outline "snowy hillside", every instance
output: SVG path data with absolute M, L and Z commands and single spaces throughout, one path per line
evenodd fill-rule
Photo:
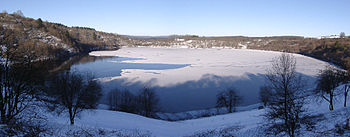
M 51 123 L 61 128 L 55 129 L 55 134 L 65 136 L 67 132 L 77 131 L 82 130 L 94 136 L 145 136 L 168 137 L 195 136 L 222 136 L 226 135 L 241 136 L 245 136 L 249 137 L 254 136 L 266 136 L 264 133 L 264 117 L 262 116 L 265 112 L 265 109 L 258 110 L 257 108 L 252 110 L 246 111 L 197 119 L 173 122 L 153 119 L 133 114 L 128 113 L 104 110 L 95 110 L 83 113 L 80 118 L 76 120 L 76 126 L 69 126 L 69 122 L 67 118 L 59 117 L 61 118 L 51 117 L 57 122 Z M 315 128 L 312 132 L 303 129 L 301 135 L 304 136 L 332 136 L 336 135 L 332 132 L 334 129 L 336 124 L 343 123 L 348 115 L 350 108 L 343 108 L 341 97 L 339 99 L 335 105 L 335 109 L 332 113 L 328 109 L 328 104 L 316 101 L 312 99 L 307 106 L 310 114 L 314 115 L 318 115 L 322 116 L 315 120 L 316 123 Z

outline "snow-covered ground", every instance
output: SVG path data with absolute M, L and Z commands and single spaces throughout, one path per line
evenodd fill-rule
M 246 107 L 239 107 L 242 111 L 230 114 L 220 115 L 196 119 L 170 122 L 172 121 L 159 120 L 128 113 L 105 110 L 98 109 L 82 113 L 76 121 L 74 126 L 69 126 L 69 122 L 68 117 L 51 115 L 47 113 L 49 119 L 54 128 L 54 135 L 59 136 L 68 136 L 73 134 L 81 136 L 144 136 L 167 137 L 194 136 L 245 136 L 249 137 L 256 136 L 265 136 L 263 126 L 266 122 L 263 116 L 265 109 L 257 109 L 255 105 L 251 105 Z M 221 86 L 219 83 L 230 84 L 225 82 L 232 76 L 242 79 L 247 78 L 252 78 L 251 75 L 263 75 L 271 62 L 271 59 L 281 54 L 278 52 L 247 50 L 221 49 L 178 49 L 146 48 L 124 48 L 117 51 L 99 51 L 91 53 L 91 55 L 100 56 L 105 55 L 135 58 L 144 58 L 144 60 L 127 60 L 122 62 L 144 63 L 177 64 L 190 64 L 190 66 L 176 69 L 162 70 L 153 70 L 131 69 L 122 70 L 121 76 L 117 77 L 102 78 L 101 81 L 113 81 L 113 79 L 123 79 L 127 82 L 142 82 L 146 83 L 152 79 L 156 79 L 153 84 L 159 87 L 172 85 L 189 81 L 199 81 L 206 74 L 213 74 L 213 78 L 224 77 L 224 80 L 215 81 Z M 302 129 L 300 136 L 336 136 L 334 129 L 336 124 L 343 123 L 348 116 L 350 109 L 349 107 L 343 108 L 343 96 L 340 94 L 334 104 L 335 111 L 329 111 L 327 102 L 323 100 L 317 100 L 312 96 L 306 99 L 307 103 L 305 107 L 309 115 L 321 115 L 316 121 L 315 128 L 312 132 Z M 311 80 L 326 63 L 315 59 L 296 54 L 298 72 L 306 76 Z M 255 84 L 247 86 L 258 86 L 264 82 L 251 79 Z M 245 89 L 247 85 L 234 85 Z M 184 101 L 184 98 L 175 98 L 174 100 Z M 187 113 L 197 114 L 196 110 Z M 341 92 L 342 85 L 338 88 Z
M 193 135 L 194 134 L 208 131 L 209 130 L 219 130 L 231 128 L 236 128 L 243 132 L 244 131 L 259 127 L 259 125 L 262 121 L 260 116 L 265 111 L 261 110 L 254 110 L 250 111 L 238 112 L 233 114 L 221 115 L 198 119 L 181 121 L 172 122 L 148 118 L 141 116 L 133 114 L 121 112 L 112 111 L 104 110 L 94 110 L 92 111 L 84 112 L 76 121 L 75 128 L 79 127 L 80 128 L 87 129 L 92 128 L 108 130 L 115 130 L 122 131 L 128 133 L 137 131 L 142 134 L 149 134 L 150 136 L 163 137 L 176 137 Z M 60 117 L 54 117 L 50 119 L 55 121 L 56 125 L 61 128 L 65 128 L 55 132 L 64 132 L 73 127 L 66 127 L 69 123 L 68 118 L 62 116 Z
M 142 47 L 134 48 L 125 47 L 116 51 L 99 51 L 91 52 L 90 55 L 95 56 L 115 56 L 131 58 L 144 58 L 135 60 L 125 60 L 120 62 L 127 63 L 158 64 L 188 64 L 188 66 L 175 69 L 157 70 L 133 69 L 122 69 L 120 75 L 100 78 L 100 80 L 107 91 L 114 88 L 128 88 L 136 92 L 144 86 L 154 87 L 157 93 L 161 98 L 160 103 L 164 111 L 169 112 L 178 112 L 199 109 L 205 109 L 214 107 L 217 93 L 228 88 L 234 87 L 239 90 L 240 94 L 243 98 L 243 106 L 258 103 L 258 95 L 259 87 L 264 85 L 266 70 L 270 65 L 273 58 L 279 56 L 281 52 L 266 51 L 242 49 L 200 49 L 178 48 L 150 48 Z M 297 72 L 301 73 L 309 82 L 311 87 L 313 83 L 315 75 L 328 63 L 322 61 L 301 55 L 295 54 L 297 61 Z M 117 63 L 112 61 L 109 63 Z
M 75 126 L 69 126 L 68 117 L 52 117 L 51 120 L 57 128 L 55 134 L 65 136 L 67 131 L 81 129 L 85 132 L 93 135 L 91 136 L 144 136 L 167 137 L 196 136 L 202 135 L 213 136 L 241 136 L 245 137 L 265 136 L 263 126 L 265 123 L 263 115 L 266 111 L 263 109 L 253 109 L 253 110 L 238 112 L 230 114 L 220 115 L 197 119 L 171 122 L 167 121 L 153 119 L 133 114 L 128 113 L 104 110 L 96 110 L 85 112 L 76 121 Z M 336 135 L 334 131 L 335 125 L 340 123 L 344 123 L 345 119 L 349 116 L 350 108 L 344 108 L 342 102 L 343 104 L 342 96 L 338 96 L 338 99 L 335 103 L 335 111 L 328 111 L 328 105 L 324 100 L 316 101 L 313 96 L 309 98 L 309 103 L 305 106 L 309 110 L 306 112 L 312 115 L 320 115 L 315 125 L 315 129 L 312 131 L 306 131 L 306 129 L 301 130 L 301 136 L 334 136 Z

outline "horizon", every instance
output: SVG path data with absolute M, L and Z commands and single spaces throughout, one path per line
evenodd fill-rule
M 23 12 L 24 16 L 36 19 L 40 18 L 45 21 L 60 23 L 70 27 L 75 26 L 94 28 L 99 31 L 131 36 L 149 36 L 154 37 L 176 35 L 195 35 L 209 37 L 240 36 L 253 37 L 290 36 L 315 37 L 337 35 L 341 32 L 345 32 L 345 34 L 350 34 L 350 20 L 346 14 L 350 12 L 346 5 L 350 5 L 350 1 L 328 1 L 324 0 L 318 1 L 300 1 L 302 0 L 280 2 L 276 0 L 262 1 L 211 1 L 207 0 L 203 1 L 187 1 L 183 0 L 177 1 L 108 1 L 60 1 L 55 3 L 41 0 L 37 1 L 12 0 L 1 2 L 0 10 L 10 13 L 20 10 Z

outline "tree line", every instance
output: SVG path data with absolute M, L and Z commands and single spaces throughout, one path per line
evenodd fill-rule
M 128 90 L 126 90 L 126 89 L 122 91 L 118 89 L 115 89 L 108 93 L 108 98 L 110 110 L 119 111 L 138 114 L 148 117 L 156 117 L 155 112 L 156 112 L 160 111 L 159 102 L 159 98 L 154 89 L 153 89 L 145 87 L 141 89 L 137 95 L 135 95 Z

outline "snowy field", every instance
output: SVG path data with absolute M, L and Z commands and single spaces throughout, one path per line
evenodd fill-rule
M 224 89 L 234 87 L 239 90 L 239 94 L 243 97 L 243 106 L 259 103 L 258 97 L 259 87 L 264 85 L 266 70 L 270 65 L 273 58 L 279 56 L 282 52 L 234 49 L 199 49 L 177 48 L 144 48 L 146 47 L 132 48 L 125 47 L 116 51 L 99 51 L 91 52 L 90 55 L 95 56 L 114 56 L 130 58 L 138 58 L 131 60 L 111 61 L 108 63 L 126 63 L 154 64 L 185 65 L 174 69 L 148 69 L 136 68 L 138 69 L 121 68 L 120 74 L 112 76 L 100 77 L 99 79 L 103 84 L 105 92 L 115 88 L 128 89 L 134 92 L 138 92 L 141 87 L 154 87 L 157 93 L 160 97 L 160 103 L 163 111 L 168 112 L 179 112 L 200 109 L 214 108 L 216 99 L 216 94 Z M 313 82 L 316 75 L 327 63 L 303 55 L 295 54 L 297 61 L 297 72 L 301 73 L 309 82 L 310 87 L 315 84 Z M 98 70 L 92 70 L 100 73 L 107 70 L 100 65 Z

